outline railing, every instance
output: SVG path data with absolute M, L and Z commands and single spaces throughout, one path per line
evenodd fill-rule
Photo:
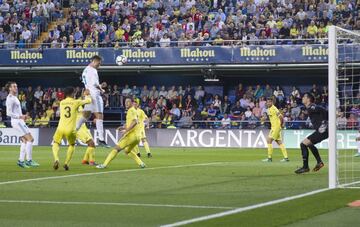
M 214 40 L 210 41 L 199 41 L 195 40 L 191 41 L 172 41 L 166 42 L 154 41 L 156 42 L 149 41 L 137 42 L 133 41 L 125 42 L 101 42 L 97 43 L 81 42 L 75 42 L 75 40 L 72 44 L 66 43 L 42 43 L 40 48 L 107 48 L 112 47 L 116 48 L 137 47 L 149 48 L 154 47 L 191 47 L 204 46 L 202 47 L 211 46 L 237 46 L 258 45 L 262 46 L 267 45 L 294 45 L 317 44 L 327 44 L 327 38 L 322 39 L 263 39 L 241 40 L 222 40 L 220 43 Z M 9 49 L 20 48 L 18 43 L 14 42 L 12 43 L 7 42 L 0 44 L 0 49 Z M 353 42 L 350 40 L 344 39 L 344 42 Z M 29 43 L 28 42 L 29 46 L 33 46 L 33 43 Z

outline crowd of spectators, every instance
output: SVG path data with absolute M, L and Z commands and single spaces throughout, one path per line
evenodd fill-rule
M 57 28 L 49 32 L 49 37 L 45 42 L 47 47 L 67 47 L 71 48 L 78 47 L 119 47 L 123 46 L 148 47 L 189 46 L 243 44 L 284 44 L 325 43 L 329 24 L 333 24 L 348 29 L 360 30 L 360 20 L 358 20 L 358 12 L 360 3 L 353 0 L 336 1 L 328 0 L 251 0 L 245 1 L 231 0 L 107 0 L 70 0 L 71 7 L 65 24 L 59 24 Z M 292 39 L 294 40 L 280 41 L 275 39 Z M 302 41 L 298 39 L 311 39 L 312 41 Z M 227 40 L 237 40 L 231 43 Z
M 40 33 L 47 30 L 48 24 L 52 19 L 60 18 L 62 15 L 60 0 L 40 0 L 36 1 L 24 0 L 0 0 L 0 48 L 26 48 L 33 47 L 29 44 L 34 42 L 38 37 Z
M 44 47 L 58 48 L 119 47 L 123 46 L 148 47 L 158 46 L 163 47 L 173 46 L 204 45 L 276 44 L 325 43 L 328 26 L 334 24 L 343 28 L 356 30 L 360 29 L 360 20 L 358 20 L 359 1 L 351 0 L 338 1 L 324 0 L 182 0 L 69 0 L 69 13 L 64 14 L 62 8 L 63 1 L 55 0 L 40 0 L 36 1 L 16 0 L 0 0 L 0 47 L 15 48 L 23 48 L 36 39 L 40 31 L 46 31 L 49 19 L 65 18 L 65 23 L 59 21 L 57 27 L 49 32 L 49 37 L 44 41 Z M 298 39 L 312 39 L 312 41 L 302 41 Z M 291 39 L 293 40 L 281 41 L 275 39 Z M 231 43 L 227 40 L 236 40 Z
M 160 87 L 155 86 L 149 87 L 145 85 L 141 88 L 127 85 L 122 86 L 102 84 L 106 87 L 103 97 L 106 110 L 113 110 L 124 111 L 124 102 L 126 98 L 138 99 L 142 108 L 150 119 L 150 126 L 156 128 L 180 127 L 185 128 L 246 128 L 269 127 L 266 111 L 266 99 L 271 97 L 275 100 L 275 104 L 281 111 L 287 128 L 298 129 L 312 128 L 304 107 L 301 103 L 301 95 L 305 92 L 311 92 L 314 96 L 317 104 L 327 107 L 328 90 L 326 86 L 319 88 L 314 84 L 310 90 L 303 90 L 293 87 L 291 92 L 286 92 L 279 86 L 261 85 L 244 87 L 241 83 L 235 88 L 235 95 L 226 95 L 222 96 L 205 91 L 203 87 L 182 86 Z M 27 123 L 31 126 L 42 127 L 52 126 L 49 122 L 59 120 L 59 102 L 65 97 L 61 88 L 43 88 L 39 86 L 33 90 L 32 86 L 20 90 L 18 95 L 23 111 L 30 117 Z M 359 123 L 360 92 L 356 94 L 346 106 L 346 110 L 339 106 L 338 113 L 338 122 L 339 128 L 356 128 Z M 0 107 L 4 115 L 7 92 L 4 87 L 0 92 Z M 81 96 L 81 88 L 77 86 L 76 91 L 77 96 Z

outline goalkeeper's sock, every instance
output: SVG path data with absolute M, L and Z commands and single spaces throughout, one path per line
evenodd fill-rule
M 268 158 L 271 159 L 272 158 L 273 150 L 273 145 L 272 144 L 268 144 Z
M 150 149 L 149 145 L 147 141 L 146 140 L 143 144 L 146 152 L 148 155 L 150 152 L 151 154 Z
M 52 146 L 52 150 L 54 158 L 55 161 L 59 161 L 59 151 L 60 149 L 59 144 L 54 142 Z
M 99 140 L 101 141 L 104 141 L 104 135 L 103 120 L 101 119 L 96 119 L 96 128 L 99 136 Z
M 26 143 L 22 142 L 20 142 L 20 148 L 19 161 L 23 162 L 25 160 L 26 150 Z
M 76 130 L 79 130 L 83 123 L 85 123 L 87 119 L 82 116 L 80 118 L 76 123 Z
M 316 159 L 317 161 L 317 163 L 322 163 L 322 160 L 319 153 L 318 149 L 312 144 L 308 146 L 312 153 Z
M 302 153 L 303 161 L 303 168 L 309 168 L 308 163 L 308 158 L 309 154 L 307 146 L 305 144 L 301 143 L 300 145 Z
M 73 145 L 69 145 L 68 148 L 65 162 L 64 163 L 65 165 L 69 165 L 70 162 L 72 158 L 73 154 L 75 150 L 75 146 Z
M 132 150 L 129 154 L 128 152 L 128 157 L 129 155 L 132 159 L 136 160 L 135 161 L 139 166 L 143 164 L 142 160 L 136 155 L 138 154 L 133 151 Z
M 109 154 L 103 164 L 105 166 L 106 166 L 117 156 L 118 152 L 116 149 L 113 149 Z
M 288 158 L 288 154 L 284 144 L 280 144 L 279 146 L 284 157 L 286 160 Z
M 25 148 L 26 154 L 26 160 L 28 161 L 32 160 L 32 155 L 33 143 L 29 141 L 27 142 L 26 143 L 26 150 Z
M 95 148 L 93 147 L 88 147 L 87 150 L 88 155 L 89 159 L 88 158 L 89 162 L 95 162 Z

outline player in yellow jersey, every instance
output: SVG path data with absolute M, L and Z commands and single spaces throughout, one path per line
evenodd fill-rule
M 77 139 L 81 141 L 83 143 L 87 144 L 88 146 L 82 161 L 82 164 L 85 165 L 95 166 L 96 165 L 95 160 L 95 143 L 91 134 L 85 123 L 83 123 L 78 130 L 76 135 Z M 83 111 L 83 107 L 81 105 L 78 109 L 77 117 L 77 121 L 83 116 L 82 111 Z
M 152 156 L 148 142 L 146 137 L 145 130 L 145 126 L 149 124 L 148 123 L 149 120 L 147 116 L 144 111 L 140 108 L 139 103 L 140 102 L 139 99 L 136 99 L 136 100 L 133 104 L 136 110 L 137 110 L 137 114 L 139 119 L 140 131 L 140 137 L 141 141 L 143 144 L 148 158 L 151 158 Z M 140 152 L 139 147 L 137 144 L 134 148 L 134 150 L 137 154 L 139 158 L 141 156 Z
M 91 103 L 91 98 L 87 95 L 89 95 L 89 91 L 85 89 L 84 95 L 87 97 L 83 100 L 74 99 L 74 91 L 75 91 L 73 87 L 67 87 L 64 91 L 65 99 L 60 102 L 60 120 L 57 128 L 55 133 L 53 137 L 53 144 L 52 149 L 55 161 L 53 167 L 56 171 L 59 167 L 59 152 L 60 148 L 59 146 L 63 138 L 66 138 L 69 144 L 67 152 L 66 159 L 64 163 L 64 169 L 69 171 L 69 164 L 75 149 L 76 133 L 76 121 L 78 112 L 78 108 L 83 105 Z
M 288 155 L 285 146 L 282 141 L 282 131 L 283 117 L 279 110 L 274 106 L 273 101 L 273 97 L 267 99 L 267 114 L 269 118 L 271 125 L 271 129 L 267 139 L 268 147 L 268 158 L 263 160 L 265 162 L 272 162 L 273 144 L 272 146 L 273 141 L 276 141 L 280 148 L 284 157 L 285 158 L 280 161 L 283 162 L 289 162 Z
M 139 143 L 141 138 L 140 131 L 140 126 L 139 121 L 136 110 L 133 106 L 133 103 L 131 99 L 127 98 L 125 101 L 125 105 L 127 110 L 126 119 L 126 123 L 125 127 L 119 127 L 120 130 L 122 130 L 122 136 L 118 143 L 114 148 L 109 154 L 103 164 L 95 166 L 100 169 L 106 168 L 109 164 L 117 155 L 121 150 L 124 150 L 126 154 L 133 158 L 136 162 L 141 168 L 145 168 L 145 165 L 141 159 L 137 155 L 133 150 L 135 146 Z

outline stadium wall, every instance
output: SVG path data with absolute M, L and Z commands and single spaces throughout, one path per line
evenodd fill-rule
M 147 131 L 147 137 L 151 146 L 156 147 L 215 147 L 238 148 L 266 148 L 266 140 L 269 130 L 265 129 L 244 130 L 194 129 L 151 129 Z M 283 137 L 287 147 L 288 148 L 298 148 L 301 141 L 307 136 L 313 132 L 312 130 L 283 130 Z M 31 129 L 35 139 L 34 145 L 46 146 L 50 145 L 52 141 L 52 137 L 55 131 L 55 128 L 42 128 L 38 129 Z M 338 135 L 338 145 L 339 149 L 355 149 L 357 146 L 355 139 L 357 135 L 357 131 L 348 130 L 346 131 L 340 131 Z M 13 129 L 7 128 L 2 128 L 0 131 L 0 145 L 15 145 L 19 144 L 20 140 Z M 106 139 L 109 145 L 113 146 L 117 140 L 121 137 L 121 133 L 114 128 L 106 128 Z M 319 148 L 327 149 L 327 140 L 319 144 Z M 97 140 L 98 136 L 96 130 L 90 130 L 95 140 Z M 62 145 L 66 145 L 65 140 Z

